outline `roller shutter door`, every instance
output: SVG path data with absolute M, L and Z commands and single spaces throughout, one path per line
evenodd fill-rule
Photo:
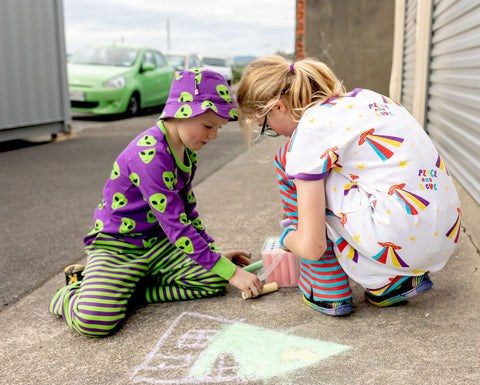
M 426 128 L 430 136 L 436 144 L 447 165 L 454 175 L 478 202 L 480 202 L 480 17 L 480 0 L 435 0 L 433 5 L 431 47 L 426 118 Z
M 415 48 L 416 36 L 417 14 L 417 0 L 407 0 L 405 7 L 404 41 L 404 45 L 402 69 L 402 79 L 401 102 L 411 113 L 413 104 L 414 75 L 415 71 Z

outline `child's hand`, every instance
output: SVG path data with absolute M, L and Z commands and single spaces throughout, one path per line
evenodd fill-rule
M 230 251 L 227 251 L 222 253 L 223 256 L 231 261 L 236 265 L 242 267 L 244 267 L 250 264 L 251 253 L 248 252 L 243 250 L 234 250 Z
M 230 284 L 242 291 L 245 299 L 252 298 L 258 296 L 263 288 L 263 284 L 256 275 L 248 272 L 237 267 L 236 271 L 229 281 Z

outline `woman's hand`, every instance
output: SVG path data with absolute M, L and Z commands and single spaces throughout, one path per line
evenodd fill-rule
M 258 296 L 263 288 L 263 284 L 256 275 L 248 272 L 237 267 L 237 268 L 233 276 L 230 278 L 229 283 L 243 292 L 244 299 L 252 298 Z
M 244 267 L 251 264 L 250 263 L 251 253 L 248 252 L 244 250 L 230 250 L 232 251 L 227 251 L 222 253 L 223 256 L 228 259 L 236 265 L 242 267 Z

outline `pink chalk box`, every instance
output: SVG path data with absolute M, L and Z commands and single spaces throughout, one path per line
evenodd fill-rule
M 279 242 L 279 237 L 267 237 L 263 245 L 261 253 L 263 264 L 263 273 L 266 283 L 276 282 L 279 287 L 292 287 L 298 285 L 299 273 L 299 260 L 295 255 L 282 249 Z

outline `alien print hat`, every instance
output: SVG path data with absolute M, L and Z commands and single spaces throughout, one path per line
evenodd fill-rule
M 227 82 L 222 75 L 214 71 L 201 68 L 197 68 L 180 72 L 176 75 L 171 87 L 168 99 L 161 115 L 159 119 L 176 118 L 192 118 L 202 114 L 209 109 L 216 113 L 220 117 L 233 121 L 238 119 L 238 110 Z

